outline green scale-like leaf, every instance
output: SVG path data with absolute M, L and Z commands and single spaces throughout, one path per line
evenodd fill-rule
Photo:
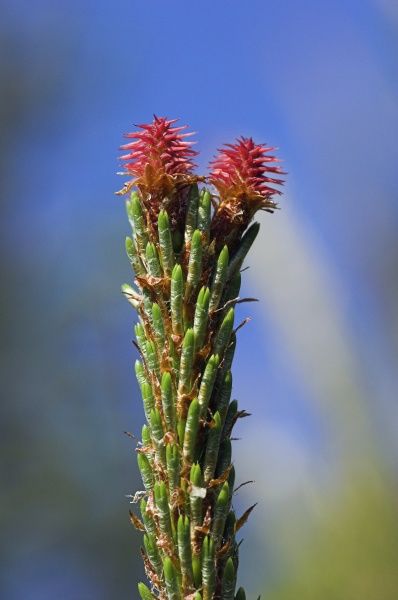
M 214 353 L 220 355 L 218 356 L 223 356 L 225 350 L 230 340 L 233 328 L 234 320 L 234 309 L 230 308 L 228 311 L 221 324 L 214 343 Z
M 208 320 L 209 309 L 210 295 L 210 290 L 206 287 L 202 287 L 198 295 L 195 309 L 194 320 L 194 328 L 196 349 L 199 350 L 201 349 L 204 343 L 206 336 L 207 331 L 206 331 Z
M 180 480 L 180 451 L 177 445 L 168 444 L 166 447 L 166 459 L 168 480 L 169 486 L 169 491 L 171 497 L 173 494 L 178 488 Z
M 219 358 L 217 354 L 213 354 L 209 359 L 206 365 L 202 378 L 199 391 L 198 398 L 201 414 L 202 418 L 206 416 L 208 406 L 217 374 L 217 370 L 219 362 Z
M 226 439 L 221 442 L 220 446 L 218 458 L 216 469 L 216 477 L 222 476 L 230 465 L 231 463 L 232 448 L 230 439 Z
M 223 295 L 221 301 L 221 306 L 224 306 L 228 302 L 232 300 L 236 300 L 239 296 L 240 289 L 241 285 L 241 275 L 239 271 L 238 271 L 229 282 L 225 286 Z
M 147 457 L 141 453 L 137 453 L 137 459 L 138 465 L 144 485 L 146 490 L 149 491 L 153 488 L 154 484 L 154 474 L 151 466 Z
M 161 354 L 165 341 L 165 332 L 162 313 L 158 303 L 153 303 L 152 308 L 152 318 L 153 330 L 156 343 Z
M 246 600 L 246 595 L 245 591 L 241 586 L 237 591 L 235 596 L 235 600 Z
M 165 557 L 163 564 L 165 581 L 168 600 L 182 600 L 182 597 L 179 585 L 176 569 L 172 561 L 169 557 Z
M 130 223 L 133 229 L 134 235 L 136 241 L 138 253 L 142 256 L 144 255 L 148 240 L 146 225 L 139 196 L 137 192 L 132 192 L 130 202 L 126 203 L 127 212 Z
M 171 275 L 174 264 L 174 255 L 171 232 L 169 224 L 169 219 L 165 210 L 161 210 L 158 217 L 158 224 L 159 244 L 160 254 L 163 272 L 165 276 L 170 277 Z
M 228 409 L 228 405 L 230 400 L 232 388 L 232 376 L 231 371 L 227 371 L 224 376 L 222 384 L 216 397 L 216 408 L 220 415 L 221 419 L 221 423 L 223 423 Z
M 225 482 L 222 487 L 219 493 L 215 503 L 213 524 L 211 534 L 215 544 L 216 548 L 220 545 L 228 512 L 229 512 L 230 495 L 229 486 L 228 482 Z
M 203 600 L 213 600 L 215 590 L 216 580 L 215 551 L 215 547 L 214 540 L 210 537 L 206 536 L 203 541 L 202 552 L 202 584 L 203 588 L 202 590 Z
M 210 233 L 211 215 L 211 194 L 206 190 L 202 190 L 199 199 L 198 217 L 197 224 L 197 228 L 201 231 L 203 238 L 206 242 L 209 240 Z
M 145 414 L 147 419 L 148 423 L 150 423 L 151 416 L 151 412 L 154 408 L 154 399 L 151 385 L 147 381 L 143 381 L 141 388 L 142 395 Z
M 211 294 L 209 308 L 210 311 L 214 311 L 218 308 L 225 284 L 226 283 L 229 257 L 228 247 L 224 246 L 218 258 L 214 277 L 211 289 Z
M 149 589 L 144 583 L 140 582 L 138 585 L 138 589 L 141 599 L 142 600 L 154 600 L 154 597 Z
M 147 340 L 145 335 L 145 331 L 143 326 L 141 323 L 137 323 L 134 327 L 135 334 L 138 346 L 142 354 L 145 359 L 147 358 L 146 350 Z
M 191 589 L 193 582 L 192 555 L 190 541 L 190 519 L 186 516 L 180 515 L 178 521 L 177 529 L 178 533 L 178 550 L 181 568 L 183 590 L 186 592 Z
M 223 575 L 222 584 L 222 594 L 221 596 L 222 600 L 233 600 L 234 596 L 236 581 L 236 573 L 232 558 L 229 558 L 226 563 Z
M 147 426 L 149 425 L 144 424 L 142 428 L 142 444 L 145 448 L 145 446 L 150 446 L 152 441 L 151 432 L 149 427 Z
M 155 522 L 153 518 L 149 512 L 147 512 L 147 503 L 145 499 L 142 499 L 140 505 L 140 510 L 143 522 L 147 533 L 155 537 L 157 532 Z
M 156 345 L 153 340 L 147 340 L 145 348 L 146 349 L 145 354 L 146 357 L 148 370 L 155 375 L 159 380 L 160 376 L 160 366 L 158 354 Z
M 144 546 L 149 559 L 154 569 L 158 576 L 161 576 L 162 572 L 162 563 L 160 555 L 157 547 L 156 540 L 155 536 L 148 534 L 144 534 Z
M 180 398 L 188 394 L 191 390 L 191 381 L 195 347 L 195 338 L 193 329 L 188 329 L 184 337 L 182 348 L 179 376 L 178 389 L 178 396 Z
M 152 242 L 148 242 L 146 249 L 146 262 L 149 275 L 157 278 L 161 277 L 161 269 L 158 254 L 155 246 Z
M 228 269 L 227 279 L 229 282 L 240 269 L 246 256 L 252 245 L 258 233 L 260 227 L 259 223 L 253 223 L 246 232 L 243 236 L 238 247 L 236 251 L 233 255 L 230 262 Z
M 205 482 L 209 482 L 213 478 L 217 462 L 221 434 L 222 432 L 222 425 L 220 413 L 217 411 L 214 415 L 213 420 L 210 425 L 208 433 L 204 463 L 204 476 Z
M 181 265 L 177 264 L 173 268 L 171 280 L 171 291 L 170 304 L 173 333 L 177 335 L 183 335 L 183 302 L 184 288 L 183 275 Z
M 201 560 L 201 558 L 200 553 L 196 555 L 193 555 L 192 560 L 193 578 L 194 576 L 194 584 L 196 588 L 201 588 L 202 584 Z
M 130 261 L 136 275 L 143 277 L 146 273 L 145 268 L 139 255 L 134 242 L 130 237 L 126 237 L 125 243 L 126 253 Z
M 190 253 L 188 267 L 188 273 L 187 277 L 185 295 L 186 293 L 186 299 L 189 299 L 190 294 L 195 290 L 199 283 L 201 277 L 202 267 L 202 238 L 200 230 L 195 230 L 191 240 Z
M 187 211 L 186 215 L 185 232 L 185 243 L 187 246 L 190 242 L 194 232 L 197 226 L 198 208 L 199 200 L 199 192 L 197 184 L 193 184 L 190 188 Z
M 199 427 L 200 411 L 200 406 L 197 399 L 193 399 L 189 407 L 185 428 L 183 450 L 183 457 L 188 464 L 191 464 L 195 457 L 195 451 L 197 444 L 197 439 Z
M 144 383 L 147 383 L 147 381 L 144 368 L 142 363 L 140 360 L 136 360 L 135 365 L 135 371 L 137 380 L 141 389 Z
M 173 386 L 171 374 L 168 372 L 164 372 L 162 376 L 161 383 L 161 395 L 163 411 L 164 416 L 168 432 L 175 432 L 176 426 L 176 414 L 175 399 L 173 390 Z
M 235 534 L 236 522 L 236 518 L 235 514 L 233 510 L 230 510 L 230 511 L 227 516 L 225 523 L 224 532 L 223 536 L 226 541 L 235 539 L 234 538 Z M 231 494 L 231 487 L 229 487 L 230 491 Z
M 156 459 L 159 465 L 160 464 L 164 471 L 166 470 L 166 450 L 164 442 L 164 433 L 163 429 L 161 416 L 158 410 L 155 409 L 151 411 L 150 418 L 150 426 L 152 434 L 153 439 L 155 444 L 155 449 Z
M 199 464 L 195 464 L 191 466 L 190 477 L 191 486 L 190 499 L 191 525 L 191 540 L 195 540 L 195 527 L 199 527 L 202 525 L 203 515 L 203 495 L 200 493 L 203 488 L 203 479 L 201 469 Z
M 223 438 L 230 436 L 234 423 L 235 423 L 238 411 L 238 404 L 236 400 L 233 400 L 230 404 L 228 408 L 224 424 L 223 433 Z
M 164 537 L 170 541 L 173 539 L 170 512 L 169 507 L 167 490 L 166 485 L 163 480 L 155 483 L 154 488 L 154 493 L 155 503 L 158 511 L 158 515 L 159 523 L 160 530 Z

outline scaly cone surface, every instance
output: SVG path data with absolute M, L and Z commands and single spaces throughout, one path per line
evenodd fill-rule
M 134 366 L 141 391 L 146 421 L 142 429 L 142 441 L 137 448 L 137 459 L 145 490 L 141 494 L 140 517 L 131 513 L 132 523 L 144 533 L 141 552 L 150 586 L 140 582 L 138 590 L 142 600 L 246 600 L 243 588 L 235 592 L 238 564 L 237 532 L 247 519 L 253 506 L 237 520 L 232 504 L 235 476 L 231 453 L 231 434 L 236 421 L 246 414 L 232 398 L 232 365 L 235 349 L 235 305 L 239 298 L 242 264 L 259 230 L 258 223 L 250 224 L 256 210 L 276 207 L 271 195 L 279 192 L 268 184 L 281 184 L 282 180 L 268 175 L 282 172 L 266 146 L 258 146 L 250 139 L 243 138 L 222 150 L 213 162 L 209 180 L 217 193 L 197 184 L 206 180 L 193 173 L 195 152 L 184 127 L 175 127 L 175 121 L 155 116 L 152 123 L 138 126 L 140 130 L 125 136 L 134 140 L 124 146 L 124 173 L 131 177 L 121 193 L 129 194 L 126 204 L 132 235 L 126 239 L 126 251 L 135 274 L 133 285 L 123 284 L 122 291 L 139 315 L 135 330 L 139 358 Z

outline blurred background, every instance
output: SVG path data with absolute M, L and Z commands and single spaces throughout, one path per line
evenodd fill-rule
M 234 375 L 234 397 L 254 416 L 240 423 L 234 448 L 238 482 L 255 479 L 235 495 L 238 513 L 257 500 L 258 505 L 242 535 L 240 578 L 250 597 L 270 600 L 394 600 L 398 597 L 397 408 L 398 306 L 398 177 L 396 143 L 398 131 L 398 5 L 395 0 L 209 1 L 103 0 L 2 0 L 0 25 L 1 355 L 1 452 L 2 460 L 0 597 L 6 600 L 107 600 L 137 598 L 136 581 L 144 576 L 138 552 L 140 537 L 129 525 L 127 495 L 140 488 L 132 440 L 122 432 L 140 433 L 143 416 L 133 371 L 133 312 L 119 293 L 120 284 L 132 278 L 123 247 L 128 228 L 122 199 L 113 193 L 122 186 L 117 158 L 123 133 L 156 114 L 180 118 L 198 132 L 199 167 L 204 171 L 217 146 L 242 134 L 279 147 L 288 178 L 279 213 L 261 215 L 262 230 L 247 265 L 243 294 L 260 298 L 259 304 L 242 304 L 239 316 L 253 318 L 240 332 Z

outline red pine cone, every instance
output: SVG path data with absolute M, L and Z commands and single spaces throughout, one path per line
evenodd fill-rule
M 194 134 L 189 132 L 182 133 L 188 126 L 172 127 L 178 119 L 170 119 L 154 116 L 153 123 L 137 125 L 141 131 L 126 133 L 124 137 L 135 140 L 120 147 L 123 149 L 129 152 L 120 157 L 124 162 L 125 174 L 133 176 L 133 180 L 125 187 L 127 192 L 134 184 L 151 193 L 162 191 L 166 194 L 181 176 L 190 175 L 195 165 L 192 159 L 198 154 L 191 147 L 195 142 L 185 140 Z
M 284 174 L 284 172 L 276 163 L 281 162 L 276 157 L 267 154 L 275 148 L 255 144 L 252 138 L 241 137 L 235 144 L 226 144 L 220 149 L 219 153 L 211 163 L 210 181 L 219 191 L 221 199 L 244 197 L 246 200 L 261 204 L 258 208 L 272 208 L 276 206 L 272 199 L 273 194 L 281 194 L 281 190 L 275 189 L 274 185 L 283 185 L 283 179 L 273 176 L 277 174 Z
M 272 196 L 281 194 L 280 190 L 274 187 L 283 185 L 283 179 L 277 176 L 285 173 L 278 164 L 280 161 L 274 156 L 269 154 L 274 148 L 254 143 L 252 138 L 241 137 L 233 144 L 225 144 L 210 164 L 211 169 L 209 179 L 219 193 L 220 199 L 212 225 L 213 237 L 217 239 L 226 236 L 232 244 L 244 231 L 258 210 L 265 210 L 271 212 L 278 206 Z

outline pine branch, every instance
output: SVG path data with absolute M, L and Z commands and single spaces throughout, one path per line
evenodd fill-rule
M 126 136 L 133 140 L 124 146 L 125 173 L 131 177 L 121 192 L 129 195 L 126 206 L 132 233 L 126 240 L 126 251 L 135 275 L 134 286 L 124 283 L 122 291 L 139 316 L 135 326 L 136 342 L 140 357 L 135 366 L 147 421 L 142 430 L 142 442 L 137 448 L 137 459 L 145 491 L 140 503 L 141 519 L 131 512 L 131 521 L 136 528 L 144 532 L 142 554 L 150 588 L 141 582 L 138 587 L 142 600 L 245 600 L 244 589 L 235 590 L 239 558 L 236 532 L 246 521 L 253 506 L 237 521 L 232 504 L 235 476 L 231 453 L 231 433 L 237 418 L 248 415 L 231 399 L 232 381 L 231 369 L 236 343 L 234 304 L 250 299 L 239 299 L 242 264 L 258 233 L 259 225 L 255 223 L 248 227 L 257 209 L 271 210 L 276 207 L 272 197 L 280 192 L 272 186 L 283 182 L 274 175 L 282 173 L 276 159 L 268 154 L 271 148 L 256 145 L 251 139 L 241 138 L 235 145 L 225 146 L 213 162 L 209 180 L 218 195 L 203 185 L 205 178 L 193 174 L 195 152 L 183 127 L 174 127 L 175 121 L 155 117 L 153 122 Z

